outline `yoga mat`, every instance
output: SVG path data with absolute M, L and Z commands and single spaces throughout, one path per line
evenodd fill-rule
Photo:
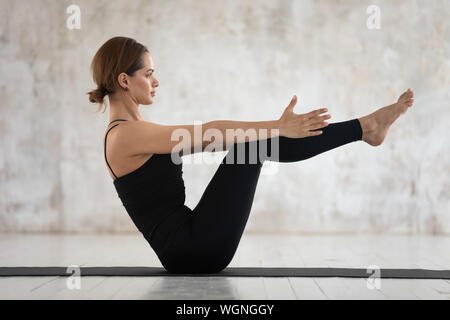
M 378 278 L 431 279 L 450 279 L 450 270 L 405 269 L 380 269 L 376 272 L 372 269 L 342 268 L 306 268 L 284 267 L 229 267 L 218 273 L 208 274 L 176 274 L 168 273 L 164 268 L 160 267 L 122 266 L 113 266 L 111 267 L 80 267 L 79 273 L 74 275 L 87 276 L 189 276 L 202 277 L 206 276 L 223 277 L 336 277 L 367 278 L 371 276 Z M 67 267 L 54 267 L 0 267 L 0 276 L 70 276 L 75 273 Z

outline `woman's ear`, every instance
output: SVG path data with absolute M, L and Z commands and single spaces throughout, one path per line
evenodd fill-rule
M 119 74 L 118 78 L 118 82 L 122 89 L 124 89 L 126 92 L 128 89 L 128 75 L 125 73 L 123 72 Z

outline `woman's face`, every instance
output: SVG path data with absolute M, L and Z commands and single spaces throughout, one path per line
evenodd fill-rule
M 133 76 L 129 77 L 129 84 L 128 86 L 130 94 L 137 103 L 137 104 L 148 105 L 153 103 L 156 87 L 160 86 L 158 81 L 154 75 L 154 68 L 153 61 L 149 53 L 147 51 L 143 57 L 143 63 L 144 67 L 136 71 Z

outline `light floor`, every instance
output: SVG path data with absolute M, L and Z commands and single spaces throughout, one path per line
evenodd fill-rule
M 80 289 L 69 289 L 67 282 L 69 277 L 49 276 L 45 277 L 0 277 L 0 299 L 213 299 L 404 299 L 441 299 L 450 300 L 450 280 L 380 279 L 379 289 L 368 289 L 367 279 L 362 278 L 232 277 L 109 277 L 92 276 L 81 277 Z M 441 270 L 450 268 L 450 237 L 435 236 L 314 235 L 310 236 L 257 234 L 245 233 L 230 267 L 335 267 L 368 268 L 371 264 L 383 268 L 419 268 Z M 157 256 L 139 234 L 119 235 L 4 234 L 0 234 L 0 266 L 67 266 L 71 265 L 88 266 L 161 266 Z

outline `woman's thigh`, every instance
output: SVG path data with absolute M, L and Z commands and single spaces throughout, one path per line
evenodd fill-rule
M 226 267 L 232 259 L 237 248 L 249 217 L 262 165 L 261 163 L 250 164 L 246 163 L 242 164 L 226 162 L 234 154 L 229 152 L 222 162 L 206 188 L 199 202 L 190 215 L 189 219 L 178 230 L 171 239 L 165 254 L 166 269 L 177 270 L 188 270 L 200 272 L 216 272 Z

